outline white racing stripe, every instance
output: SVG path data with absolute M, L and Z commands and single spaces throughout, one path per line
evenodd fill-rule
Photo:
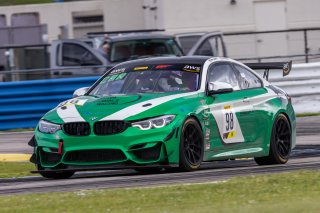
M 141 113 L 152 108 L 164 103 L 175 99 L 198 94 L 198 92 L 190 92 L 188 93 L 178 94 L 166 96 L 149 100 L 132 105 L 121 110 L 103 118 L 103 119 L 100 120 L 123 120 L 127 118 Z M 142 106 L 146 104 L 152 104 L 148 107 L 144 107 Z
M 70 105 L 62 107 L 65 109 L 63 109 L 60 107 L 57 108 L 57 113 L 61 119 L 65 122 L 81 122 L 85 121 L 80 114 L 76 108 L 76 105 L 74 104 L 72 104 Z
M 255 105 L 261 104 L 266 102 L 274 98 L 279 97 L 274 92 L 269 89 L 266 89 L 269 91 L 266 93 L 261 95 L 255 96 L 249 98 L 250 102 L 250 104 L 254 106 Z M 216 107 L 220 107 L 225 105 L 232 104 L 236 105 L 238 107 L 243 107 L 249 104 L 247 104 L 243 102 L 243 99 L 238 99 L 240 100 L 232 101 L 228 101 L 216 104 L 215 103 L 209 106 L 213 109 L 210 110 L 212 110 Z

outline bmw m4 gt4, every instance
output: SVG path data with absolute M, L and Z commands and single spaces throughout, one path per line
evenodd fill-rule
M 63 102 L 43 116 L 36 129 L 35 135 L 28 145 L 34 146 L 34 153 L 30 161 L 36 164 L 38 173 L 47 178 L 69 178 L 77 171 L 123 168 L 131 168 L 141 171 L 149 169 L 176 167 L 184 171 L 198 170 L 202 162 L 240 158 L 254 158 L 258 165 L 271 164 L 283 164 L 287 162 L 291 151 L 295 145 L 295 116 L 290 97 L 281 89 L 272 85 L 256 73 L 253 69 L 265 69 L 266 77 L 271 69 L 282 69 L 284 76 L 290 72 L 291 63 L 269 63 L 243 64 L 230 58 L 193 57 L 157 58 L 144 59 L 122 63 L 112 68 L 91 87 L 79 89 L 75 92 L 75 98 Z

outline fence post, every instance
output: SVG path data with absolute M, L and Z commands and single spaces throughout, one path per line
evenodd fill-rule
M 304 38 L 305 52 L 305 62 L 308 63 L 309 62 L 308 55 L 309 50 L 308 47 L 308 42 L 307 33 L 307 29 L 305 29 L 303 30 L 304 34 Z

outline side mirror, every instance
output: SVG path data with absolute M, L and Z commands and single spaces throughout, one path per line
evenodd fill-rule
M 89 87 L 82 87 L 84 88 L 80 88 L 74 91 L 73 95 L 74 99 L 76 97 L 82 96 L 88 91 Z
M 216 81 L 218 82 L 209 82 L 208 85 L 208 93 L 209 95 L 216 94 L 232 92 L 233 90 L 233 89 L 232 85 L 224 82 L 220 82 Z

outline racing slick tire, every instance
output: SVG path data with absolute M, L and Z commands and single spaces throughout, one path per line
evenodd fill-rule
M 179 169 L 182 171 L 192 171 L 197 170 L 200 166 L 203 159 L 203 152 L 204 154 L 203 145 L 203 136 L 201 128 L 199 124 L 194 118 L 190 117 L 184 123 L 182 128 L 180 140 L 179 157 Z
M 71 171 L 52 172 L 42 172 L 39 170 L 43 170 L 43 168 L 39 165 L 37 165 L 38 170 L 40 175 L 45 178 L 52 179 L 67 179 L 74 175 L 75 172 Z
M 279 114 L 275 121 L 273 125 L 271 137 L 270 142 L 270 146 L 269 155 L 265 157 L 258 157 L 254 158 L 257 164 L 260 165 L 283 164 L 284 164 L 288 161 L 291 151 L 291 138 L 292 132 L 289 121 L 288 120 L 286 116 L 282 114 Z

